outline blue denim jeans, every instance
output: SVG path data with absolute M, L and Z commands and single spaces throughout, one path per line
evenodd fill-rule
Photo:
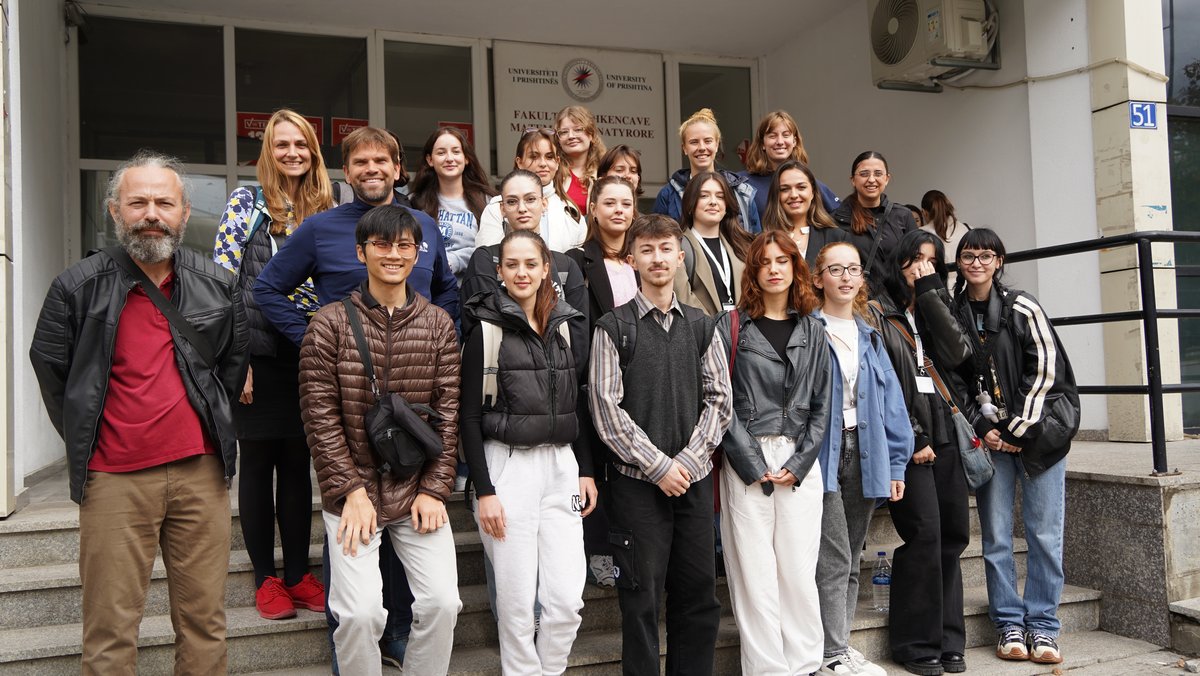
M 998 630 L 1012 625 L 1057 637 L 1061 627 L 1057 612 L 1064 583 L 1063 562 L 1063 544 L 1066 460 L 1061 461 L 1033 479 L 1026 476 L 1019 454 L 992 452 L 996 472 L 991 481 L 977 491 L 977 502 L 982 531 L 982 541 L 989 601 L 989 615 Z M 1022 489 L 1021 507 L 1028 545 L 1027 574 L 1023 599 L 1018 591 L 1013 548 L 1013 536 L 1015 491 L 1018 481 Z

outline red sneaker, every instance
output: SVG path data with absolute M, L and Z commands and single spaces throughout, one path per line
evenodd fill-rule
M 270 576 L 266 579 L 255 595 L 256 608 L 262 618 L 275 620 L 296 617 L 295 607 L 281 580 L 277 577 Z
M 325 612 L 325 589 L 323 584 L 310 573 L 306 573 L 300 582 L 294 586 L 285 587 L 286 592 L 295 607 L 317 612 Z

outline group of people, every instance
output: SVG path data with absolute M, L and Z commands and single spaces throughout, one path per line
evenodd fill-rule
M 641 154 L 627 145 L 606 149 L 589 110 L 570 105 L 547 127 L 523 132 L 510 171 L 494 188 L 462 132 L 442 127 L 429 136 L 411 181 L 396 136 L 372 126 L 356 130 L 343 141 L 345 183 L 330 181 L 313 128 L 293 110 L 277 110 L 265 127 L 256 183 L 231 194 L 210 260 L 180 246 L 190 209 L 187 183 L 177 160 L 142 152 L 113 173 L 107 204 L 120 244 L 80 261 L 53 281 L 30 352 L 49 415 L 67 443 L 72 498 L 80 504 L 84 673 L 133 673 L 138 627 L 156 546 L 164 550 L 177 640 L 177 671 L 212 674 L 225 670 L 224 580 L 230 543 L 228 487 L 240 452 L 239 509 L 263 618 L 291 617 L 299 607 L 328 614 L 334 673 L 376 674 L 387 661 L 415 674 L 447 673 L 459 609 L 455 548 L 445 504 L 465 474 L 486 558 L 504 674 L 563 674 L 580 624 L 586 579 L 618 588 L 625 674 L 660 673 L 659 616 L 665 606 L 667 673 L 712 674 L 720 615 L 717 556 L 724 562 L 746 674 L 883 674 L 849 643 L 859 590 L 860 556 L 876 505 L 886 502 L 903 543 L 895 552 L 889 626 L 891 655 L 914 674 L 965 671 L 961 554 L 969 542 L 968 491 L 953 414 L 962 410 L 996 470 L 977 491 L 990 605 L 999 658 L 1059 663 L 1057 606 L 1061 592 L 1065 462 L 1079 409 L 1069 362 L 1044 312 L 1032 296 L 1001 283 L 1006 248 L 996 232 L 959 223 L 945 194 L 929 192 L 918 214 L 887 199 L 888 163 L 880 153 L 865 151 L 851 162 L 851 191 L 843 200 L 814 176 L 793 117 L 775 110 L 759 123 L 741 175 L 720 168 L 721 134 L 712 111 L 699 110 L 678 128 L 687 167 L 673 174 L 649 213 L 639 213 Z M 319 480 L 325 533 L 324 581 L 308 571 L 311 503 L 310 460 Z M 1028 583 L 1019 595 L 1013 559 L 1013 512 L 1019 484 L 1028 550 Z M 393 438 L 419 458 L 415 467 L 382 450 Z M 277 522 L 284 564 L 277 570 L 273 540 Z

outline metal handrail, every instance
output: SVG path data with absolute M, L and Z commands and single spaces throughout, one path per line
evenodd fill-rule
M 1169 474 L 1166 453 L 1163 393 L 1200 392 L 1200 383 L 1163 384 L 1162 380 L 1158 325 L 1158 319 L 1200 318 L 1200 309 L 1158 309 L 1155 290 L 1152 244 L 1160 242 L 1200 244 L 1200 232 L 1178 231 L 1146 231 L 1036 248 L 1006 255 L 1006 263 L 1024 262 L 1126 246 L 1136 246 L 1141 310 L 1051 318 L 1052 323 L 1061 326 L 1140 320 L 1143 324 L 1147 385 L 1086 385 L 1077 387 L 1080 394 L 1148 395 L 1151 427 L 1151 439 L 1154 469 L 1153 476 Z M 1175 269 L 1174 263 L 1159 269 Z

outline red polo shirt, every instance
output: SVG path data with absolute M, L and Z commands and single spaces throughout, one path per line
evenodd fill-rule
M 130 472 L 164 464 L 195 455 L 216 452 L 204 430 L 200 418 L 189 402 L 175 357 L 175 348 L 167 319 L 162 315 L 140 286 L 135 286 L 129 293 L 118 323 L 111 370 L 95 451 L 87 469 L 108 472 Z M 169 299 L 175 278 L 172 273 L 162 283 L 160 289 Z

